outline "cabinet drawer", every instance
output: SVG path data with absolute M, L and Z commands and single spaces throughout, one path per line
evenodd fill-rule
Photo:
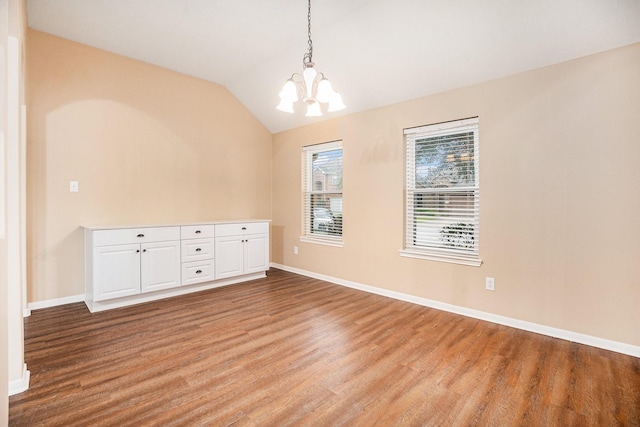
M 144 243 L 178 240 L 180 239 L 180 227 L 150 227 L 148 228 L 136 228 L 124 229 L 102 230 L 97 230 L 92 232 L 93 246 L 103 246 L 123 244 Z
M 187 262 L 182 264 L 182 285 L 186 285 L 210 281 L 214 280 L 214 260 L 201 261 Z
M 243 223 L 221 224 L 217 224 L 215 227 L 215 233 L 216 237 L 232 236 L 236 235 L 255 234 L 263 234 L 268 233 L 269 229 L 269 222 L 252 222 L 250 223 Z
M 181 239 L 211 238 L 214 237 L 214 225 L 195 225 L 191 226 L 181 226 Z
M 209 238 L 207 239 L 198 239 L 182 240 L 181 254 L 183 263 L 184 262 L 202 260 L 214 258 L 214 238 Z

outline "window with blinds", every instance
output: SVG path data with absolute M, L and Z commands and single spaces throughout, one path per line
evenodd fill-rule
M 400 253 L 405 256 L 477 266 L 481 264 L 479 256 L 479 157 L 478 118 L 462 120 L 431 125 L 405 130 L 406 158 L 406 191 L 405 248 Z
M 342 241 L 343 159 L 342 140 L 321 144 L 303 147 L 302 155 L 303 221 L 303 235 L 300 240 L 337 246 L 342 246 Z

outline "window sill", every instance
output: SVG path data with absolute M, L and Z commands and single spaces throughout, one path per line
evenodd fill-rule
M 399 250 L 401 256 L 411 258 L 428 260 L 441 262 L 445 262 L 463 265 L 478 267 L 483 263 L 481 259 L 473 257 L 461 255 L 452 255 L 446 254 L 428 253 L 409 249 Z
M 335 247 L 343 247 L 343 243 L 342 238 L 319 237 L 311 236 L 302 236 L 298 239 L 302 242 L 309 243 L 318 244 Z

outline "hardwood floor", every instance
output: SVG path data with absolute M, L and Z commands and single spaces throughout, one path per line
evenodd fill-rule
M 174 425 L 323 426 L 474 426 L 640 426 L 640 359 L 377 296 L 271 268 L 266 279 L 91 315 L 82 302 L 35 311 L 25 321 L 25 358 L 32 375 L 30 390 L 10 398 L 10 426 L 65 425 L 170 426 Z

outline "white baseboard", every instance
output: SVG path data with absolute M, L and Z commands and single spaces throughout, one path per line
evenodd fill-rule
M 257 273 L 252 273 L 234 277 L 185 286 L 173 288 L 147 293 L 137 294 L 132 296 L 108 300 L 98 301 L 86 300 L 82 299 L 91 313 L 143 303 L 172 297 L 211 289 L 266 277 L 265 271 Z
M 22 378 L 18 379 L 19 380 L 10 381 L 8 385 L 8 395 L 10 396 L 21 393 L 29 389 L 30 376 L 30 372 L 27 368 L 26 362 L 23 366 Z
M 74 295 L 72 296 L 59 298 L 42 301 L 28 303 L 28 307 L 27 309 L 30 315 L 31 310 L 35 310 L 40 309 L 53 307 L 72 303 L 83 302 L 84 300 L 84 294 L 80 294 L 78 295 Z
M 640 358 L 640 346 L 623 343 L 552 327 L 472 309 L 393 291 L 362 284 L 275 263 L 271 263 L 272 267 L 313 278 L 383 296 L 461 315 L 544 335 L 591 346 Z
M 136 303 L 148 302 L 156 300 L 214 288 L 266 277 L 264 272 L 259 273 L 253 273 L 221 280 L 192 285 L 185 287 L 172 288 L 167 290 L 159 291 L 148 294 L 141 294 L 118 299 L 99 302 L 89 302 L 87 305 L 91 312 L 101 311 L 112 308 L 122 307 Z M 33 310 L 48 308 L 72 303 L 83 302 L 87 303 L 84 294 L 36 302 L 28 303 L 28 308 L 23 310 L 24 317 L 28 317 Z

